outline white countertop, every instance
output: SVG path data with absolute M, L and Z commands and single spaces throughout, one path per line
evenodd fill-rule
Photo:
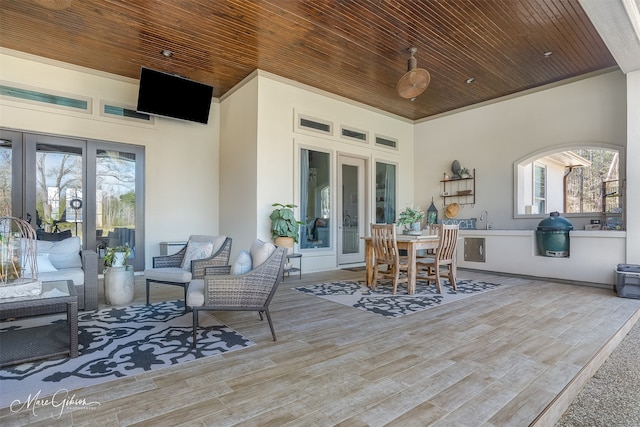
M 485 230 L 483 229 L 461 229 L 458 233 L 462 236 L 530 236 L 535 235 L 535 230 L 516 230 L 494 229 Z M 569 233 L 571 237 L 587 237 L 610 238 L 626 238 L 626 231 L 602 230 L 573 230 Z

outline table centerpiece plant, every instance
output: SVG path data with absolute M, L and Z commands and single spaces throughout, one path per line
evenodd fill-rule
M 399 225 L 405 226 L 405 234 L 421 234 L 421 222 L 425 215 L 423 211 L 418 208 L 408 207 L 400 213 L 397 223 Z

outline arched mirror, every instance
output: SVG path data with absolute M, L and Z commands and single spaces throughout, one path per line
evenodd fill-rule
M 610 211 L 621 214 L 623 206 L 623 175 L 620 149 L 616 146 L 567 146 L 535 153 L 514 163 L 514 217 L 545 216 L 556 210 L 566 216 L 590 215 Z M 607 206 L 606 196 L 616 196 L 617 206 Z

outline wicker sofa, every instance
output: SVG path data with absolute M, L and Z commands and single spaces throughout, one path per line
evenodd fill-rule
M 71 237 L 60 241 L 51 241 L 37 240 L 37 249 L 38 279 L 43 282 L 61 280 L 72 280 L 75 286 L 78 300 L 78 309 L 88 311 L 98 309 L 98 259 L 95 250 L 81 250 L 81 242 L 79 237 Z M 24 317 L 64 311 L 63 307 L 50 306 L 27 312 L 21 309 L 2 311 L 1 318 Z

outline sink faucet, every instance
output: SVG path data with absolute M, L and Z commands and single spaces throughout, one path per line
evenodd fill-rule
M 481 221 L 485 221 L 485 230 L 486 230 L 490 229 L 488 227 L 489 224 L 488 219 L 488 213 L 485 209 L 484 211 L 482 211 L 480 218 Z

